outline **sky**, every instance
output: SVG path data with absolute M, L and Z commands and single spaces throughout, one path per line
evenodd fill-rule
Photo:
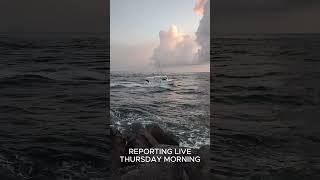
M 200 17 L 193 13 L 193 9 L 195 5 L 195 0 L 110 0 L 111 12 L 111 21 L 110 25 L 111 29 L 111 41 L 122 43 L 139 44 L 148 41 L 154 41 L 158 39 L 159 30 L 168 28 L 174 24 L 187 33 L 194 33 L 198 26 Z
M 156 65 L 161 65 L 161 71 L 180 72 L 209 71 L 209 62 L 199 63 L 195 60 L 197 52 L 200 48 L 196 41 L 196 36 L 202 15 L 197 14 L 194 10 L 197 1 L 208 1 L 206 0 L 117 0 L 111 0 L 110 25 L 111 55 L 111 71 L 137 71 L 142 72 L 157 71 Z
M 105 0 L 0 0 L 0 32 L 100 32 L 108 32 L 109 6 L 108 8 L 109 3 Z
M 320 15 L 320 0 L 214 0 L 212 4 L 213 26 L 212 33 L 320 33 L 320 23 L 319 19 Z

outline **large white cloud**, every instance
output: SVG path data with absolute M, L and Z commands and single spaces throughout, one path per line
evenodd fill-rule
M 209 62 L 210 60 L 210 0 L 207 0 L 207 1 L 204 5 L 203 17 L 202 18 L 199 25 L 198 29 L 196 33 L 197 38 L 196 40 L 200 46 L 201 48 L 198 52 L 198 62 L 200 63 Z
M 199 48 L 199 47 L 193 38 L 189 35 L 187 35 L 179 31 L 177 27 L 173 25 L 173 26 L 170 27 L 168 31 L 160 31 L 159 35 L 160 41 L 160 43 L 158 47 L 154 49 L 154 52 L 152 58 L 156 64 L 157 65 L 166 66 L 179 65 L 194 64 L 196 60 L 196 54 Z
M 176 26 L 171 26 L 168 31 L 160 31 L 159 35 L 160 43 L 158 47 L 154 49 L 152 58 L 153 62 L 157 65 L 166 66 L 189 65 L 194 65 L 208 63 L 210 59 L 210 0 L 197 0 L 196 4 L 193 10 L 199 15 L 203 16 L 199 24 L 195 37 L 180 32 Z

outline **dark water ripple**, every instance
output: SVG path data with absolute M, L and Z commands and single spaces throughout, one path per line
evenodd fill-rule
M 106 116 L 107 103 L 109 99 L 107 95 L 108 69 L 106 60 L 108 59 L 106 34 L 48 34 L 44 35 L 34 34 L 0 34 L 0 41 L 0 94 L 1 98 L 0 105 L 0 177 L 14 177 L 22 179 L 106 179 L 109 174 L 109 156 L 110 144 L 107 137 L 108 120 Z
M 250 35 L 246 36 L 222 35 L 212 39 L 212 53 L 211 66 L 213 83 L 211 89 L 211 111 L 212 115 L 211 128 L 211 155 L 212 175 L 217 179 L 300 179 L 320 179 L 320 174 L 320 124 L 318 120 L 320 116 L 319 106 L 320 88 L 319 82 L 320 76 L 320 35 L 275 35 L 258 36 Z

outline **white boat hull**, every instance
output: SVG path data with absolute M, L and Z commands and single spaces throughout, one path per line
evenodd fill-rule
M 169 80 L 167 76 L 153 76 L 151 77 L 147 77 L 145 81 L 145 84 L 151 86 L 170 86 L 174 85 L 174 80 L 170 79 Z

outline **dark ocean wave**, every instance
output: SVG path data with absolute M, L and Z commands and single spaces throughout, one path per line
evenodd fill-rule
M 54 82 L 54 80 L 48 77 L 40 75 L 30 74 L 22 74 L 20 75 L 16 75 L 9 77 L 4 77 L 0 79 L 0 83 L 3 84 L 10 84 L 29 83 L 47 83 Z
M 283 74 L 280 72 L 267 72 L 269 73 L 265 73 L 256 75 L 233 75 L 221 74 L 217 73 L 216 72 L 215 77 L 220 78 L 225 78 L 240 79 L 258 78 L 270 76 L 280 76 Z
M 320 177 L 319 170 L 320 158 L 319 139 L 320 135 L 318 122 L 320 91 L 318 75 L 320 67 L 316 60 L 320 58 L 319 43 L 319 36 L 299 35 L 287 35 L 243 36 L 232 35 L 212 38 L 213 55 L 211 60 L 213 67 L 213 82 L 211 91 L 211 148 L 211 172 L 213 177 L 219 179 L 237 179 L 241 180 L 256 179 L 316 179 Z
M 109 98 L 107 94 L 106 57 L 107 41 L 104 36 L 97 35 L 93 38 L 86 35 L 67 35 L 61 34 L 52 34 L 41 36 L 36 35 L 30 36 L 26 34 L 4 35 L 0 37 L 0 66 L 1 70 L 0 79 L 0 179 L 37 179 L 41 180 L 52 179 L 108 179 L 110 167 L 109 153 L 111 148 L 106 129 L 108 122 L 106 111 Z
M 0 47 L 1 49 L 16 50 L 23 50 L 39 48 L 35 43 L 27 41 L 23 41 L 17 42 L 16 43 L 8 40 L 9 41 L 1 41 L 0 39 Z
M 252 94 L 250 95 L 237 95 L 219 96 L 214 98 L 215 103 L 216 102 L 220 102 L 230 104 L 252 103 L 267 104 L 295 105 L 295 106 L 300 105 L 312 105 L 314 104 L 312 100 L 305 99 L 301 97 L 297 96 L 280 95 L 268 94 Z
M 227 90 L 232 91 L 272 91 L 273 89 L 273 88 L 265 86 L 254 86 L 250 87 L 244 86 L 230 85 L 232 86 L 226 86 L 222 87 L 223 90 L 221 91 L 229 91 Z

